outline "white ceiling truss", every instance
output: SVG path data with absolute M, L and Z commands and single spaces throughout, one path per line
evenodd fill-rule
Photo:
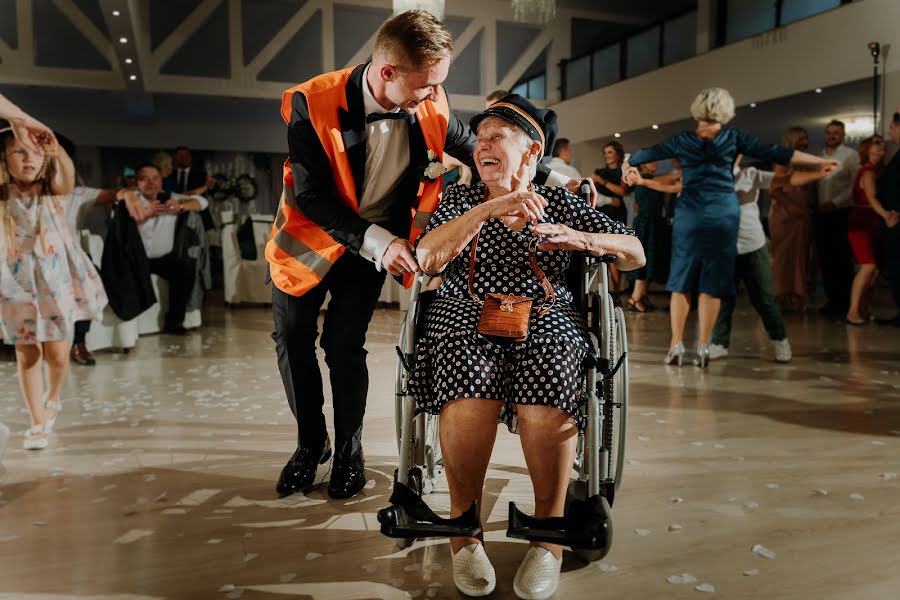
M 42 67 L 35 64 L 34 47 L 34 21 L 31 0 L 16 0 L 17 47 L 13 49 L 0 39 L 0 84 L 18 84 L 115 90 L 134 96 L 162 93 L 189 94 L 271 99 L 279 97 L 283 90 L 297 83 L 293 81 L 276 82 L 259 80 L 260 73 L 310 19 L 321 13 L 323 71 L 359 64 L 369 56 L 374 42 L 375 32 L 353 54 L 347 64 L 335 64 L 334 2 L 330 0 L 309 0 L 293 14 L 247 65 L 243 63 L 242 0 L 202 0 L 194 9 L 155 49 L 151 49 L 149 0 L 99 0 L 109 32 L 109 40 L 72 0 L 50 0 L 71 24 L 112 66 L 111 70 Z M 457 57 L 481 33 L 481 89 L 488 92 L 498 88 L 510 89 L 547 48 L 546 90 L 550 101 L 558 100 L 559 71 L 555 66 L 570 55 L 572 18 L 590 19 L 642 25 L 648 20 L 637 16 L 584 9 L 582 4 L 575 7 L 560 6 L 556 18 L 542 29 L 509 70 L 499 80 L 496 66 L 497 46 L 497 23 L 513 21 L 511 4 L 506 0 L 448 0 L 447 16 L 471 20 L 455 41 L 454 47 Z M 161 69 L 223 3 L 227 3 L 230 62 L 230 77 L 208 77 L 164 74 Z M 459 110 L 477 111 L 483 108 L 483 96 L 452 94 L 452 103 Z M 390 10 L 390 0 L 348 0 L 341 5 Z M 113 17 L 113 10 L 121 10 L 121 16 Z

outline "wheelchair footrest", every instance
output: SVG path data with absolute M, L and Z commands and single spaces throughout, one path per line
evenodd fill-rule
M 388 537 L 400 538 L 449 537 L 463 536 L 472 537 L 481 532 L 478 503 L 474 501 L 465 513 L 455 518 L 443 518 L 434 513 L 420 497 L 406 485 L 395 481 L 392 495 L 390 499 L 391 506 L 380 510 L 376 516 L 381 524 L 381 533 Z
M 583 500 L 572 500 L 564 517 L 537 518 L 526 515 L 517 509 L 514 502 L 510 502 L 507 536 L 515 538 L 558 544 L 574 549 L 597 550 L 608 549 L 612 540 L 612 519 L 609 504 L 603 496 L 599 495 Z

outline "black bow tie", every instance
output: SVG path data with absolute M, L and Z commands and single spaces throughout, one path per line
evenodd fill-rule
M 395 112 L 371 113 L 366 116 L 366 124 L 384 120 L 404 120 L 410 122 L 414 116 L 402 110 Z

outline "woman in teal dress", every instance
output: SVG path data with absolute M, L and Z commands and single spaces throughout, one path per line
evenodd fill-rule
M 658 145 L 635 152 L 629 159 L 625 182 L 632 186 L 638 175 L 635 165 L 677 157 L 682 169 L 683 191 L 675 207 L 672 240 L 672 258 L 667 288 L 672 293 L 670 315 L 672 337 L 665 364 L 682 364 L 684 352 L 683 337 L 693 292 L 699 292 L 699 332 L 695 364 L 705 368 L 708 364 L 708 347 L 713 325 L 719 310 L 721 296 L 734 295 L 734 271 L 740 211 L 733 180 L 732 166 L 737 155 L 743 154 L 780 164 L 823 166 L 834 162 L 802 152 L 762 143 L 754 137 L 740 130 L 722 127 L 734 117 L 734 101 L 726 89 L 710 88 L 700 92 L 691 105 L 691 113 L 698 122 L 696 130 L 684 132 Z

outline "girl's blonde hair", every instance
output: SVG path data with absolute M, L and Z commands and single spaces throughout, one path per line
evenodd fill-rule
M 16 224 L 8 205 L 10 187 L 13 183 L 7 167 L 6 158 L 8 140 L 15 138 L 11 132 L 7 131 L 0 133 L 0 224 L 2 224 L 4 235 L 0 235 L 0 257 L 8 257 L 16 247 Z M 36 180 L 41 182 L 38 202 L 48 202 L 52 211 L 64 220 L 64 211 L 61 203 L 52 193 L 51 184 L 56 174 L 56 162 L 50 157 L 45 155 L 44 164 Z M 37 236 L 42 249 L 46 251 L 44 240 L 45 229 L 39 208 L 37 214 Z

